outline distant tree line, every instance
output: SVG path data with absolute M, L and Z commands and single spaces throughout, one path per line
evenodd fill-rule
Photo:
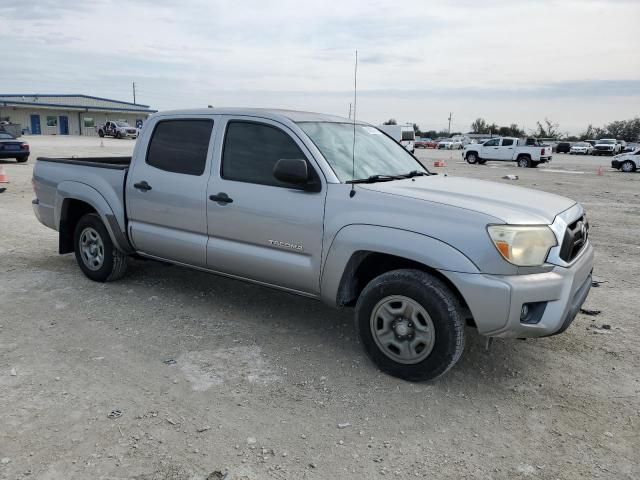
M 615 121 L 608 124 L 603 127 L 595 127 L 590 124 L 585 131 L 581 132 L 578 136 L 571 136 L 566 132 L 562 132 L 559 124 L 545 118 L 543 122 L 540 121 L 536 122 L 536 128 L 530 131 L 530 136 L 541 138 L 546 138 L 565 139 L 574 141 L 587 139 L 614 138 L 630 142 L 634 142 L 640 140 L 640 117 L 628 120 Z M 482 118 L 478 118 L 471 125 L 472 133 L 487 134 L 491 134 L 501 136 L 509 136 L 520 137 L 525 135 L 524 130 L 520 129 L 516 124 L 512 124 L 508 127 L 499 127 L 494 123 L 490 124 Z
M 536 128 L 530 131 L 531 136 L 539 138 L 545 138 L 564 139 L 572 141 L 589 139 L 614 138 L 631 142 L 640 141 L 640 116 L 629 120 L 614 121 L 602 127 L 595 127 L 591 124 L 577 136 L 571 136 L 566 132 L 562 132 L 559 124 L 546 118 L 542 121 L 536 122 Z M 477 118 L 471 125 L 471 133 L 513 137 L 522 137 L 526 135 L 525 131 L 516 124 L 512 124 L 508 126 L 499 126 L 494 123 L 488 123 L 484 118 Z M 447 137 L 462 134 L 459 132 L 437 131 L 433 130 L 421 131 L 420 126 L 414 123 L 413 126 L 416 136 L 427 138 Z M 392 118 L 383 123 L 387 125 L 397 125 L 397 121 Z
M 613 138 L 624 140 L 628 142 L 635 142 L 640 140 L 640 117 L 636 117 L 629 120 L 614 121 L 602 127 L 595 127 L 591 124 L 589 124 L 586 130 L 579 135 L 578 139 L 582 140 L 586 139 Z
M 480 134 L 485 134 L 503 136 L 520 137 L 525 135 L 524 131 L 516 124 L 512 124 L 509 126 L 499 126 L 494 123 L 489 124 L 484 118 L 477 118 L 471 125 L 471 133 Z

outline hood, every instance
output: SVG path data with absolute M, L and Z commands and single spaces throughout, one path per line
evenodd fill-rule
M 474 211 L 489 215 L 509 224 L 551 224 L 557 215 L 577 203 L 568 198 L 536 190 L 469 178 L 435 175 L 410 179 L 359 185 L 359 187 L 372 191 L 430 202 L 443 204 Z

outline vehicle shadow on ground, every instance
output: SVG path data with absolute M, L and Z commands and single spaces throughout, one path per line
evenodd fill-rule
M 220 344 L 220 324 L 223 323 L 227 335 L 248 339 L 261 348 L 264 354 L 279 357 L 285 352 L 298 351 L 304 356 L 305 349 L 313 355 L 315 366 L 300 365 L 303 374 L 311 377 L 324 374 L 315 370 L 318 365 L 340 362 L 359 365 L 355 373 L 348 373 L 347 378 L 359 375 L 358 381 L 380 383 L 380 372 L 368 359 L 356 337 L 352 308 L 333 309 L 316 300 L 245 282 L 150 260 L 133 259 L 130 265 L 127 275 L 119 281 L 106 284 L 100 290 L 113 298 L 123 298 L 123 304 L 114 305 L 114 309 L 129 309 L 133 305 L 126 305 L 125 300 L 135 305 L 150 299 L 162 299 L 186 317 L 199 320 L 180 325 L 184 332 L 202 338 L 198 343 L 180 345 L 187 350 L 214 348 Z M 497 386 L 512 378 L 514 368 L 526 375 L 528 367 L 515 343 L 520 341 L 495 339 L 490 351 L 486 351 L 486 337 L 479 335 L 475 329 L 467 327 L 465 351 L 455 368 L 434 383 L 452 389 L 464 389 L 465 384 L 476 384 L 480 381 L 486 384 Z M 31 267 L 65 276 L 76 277 L 64 282 L 90 295 L 96 284 L 83 276 L 76 264 L 73 254 L 47 259 L 31 259 Z M 175 323 L 175 316 L 168 312 L 166 320 L 159 314 L 149 318 L 158 329 L 170 329 Z M 133 328 L 140 329 L 139 319 L 123 316 L 124 320 Z M 385 386 L 392 387 L 406 382 L 388 377 Z M 147 329 L 147 335 L 162 336 L 165 332 Z M 136 294 L 132 298 L 123 294 L 133 290 Z M 541 359 L 537 359 L 536 368 L 540 368 Z M 163 311 L 164 306 L 155 307 Z
M 27 166 L 29 162 L 17 162 L 16 160 L 12 159 L 0 159 L 0 164 L 5 165 L 10 165 Z
M 271 349 L 275 354 L 289 338 L 291 348 L 304 348 L 305 343 L 310 349 L 320 344 L 323 350 L 320 354 L 328 360 L 341 359 L 346 362 L 357 361 L 361 366 L 359 372 L 366 372 L 367 377 L 377 377 L 379 373 L 376 367 L 369 361 L 356 337 L 353 308 L 333 309 L 316 300 L 245 282 L 152 261 L 133 261 L 128 275 L 124 280 L 146 283 L 144 279 L 152 277 L 158 286 L 167 294 L 199 296 L 211 311 L 217 310 L 222 302 L 233 318 L 232 327 L 240 336 L 248 331 L 257 332 L 256 338 L 267 354 Z M 488 352 L 486 348 L 486 338 L 478 334 L 475 328 L 467 327 L 466 332 L 466 344 L 464 353 L 454 370 L 438 382 L 452 376 L 458 377 L 457 382 L 478 381 L 480 370 L 486 373 L 491 382 L 499 383 L 512 377 L 514 367 L 526 373 L 527 366 L 517 354 L 518 348 L 525 342 L 496 339 Z M 279 336 L 279 343 L 270 342 L 268 338 L 273 328 L 277 329 L 272 333 Z M 157 294 L 150 288 L 149 295 Z

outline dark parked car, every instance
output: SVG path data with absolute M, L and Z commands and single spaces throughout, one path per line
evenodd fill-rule
M 10 134 L 5 132 L 0 132 L 0 159 L 13 158 L 22 163 L 27 161 L 30 153 L 29 146 L 26 142 L 18 140 Z
M 571 146 L 571 142 L 559 142 L 556 146 L 556 153 L 570 153 Z

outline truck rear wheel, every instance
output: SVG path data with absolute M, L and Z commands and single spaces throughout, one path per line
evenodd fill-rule
M 461 306 L 457 298 L 441 280 L 423 271 L 403 268 L 385 273 L 372 280 L 361 293 L 356 306 L 355 324 L 358 335 L 367 355 L 381 370 L 390 375 L 410 381 L 425 381 L 435 379 L 452 368 L 461 356 L 464 346 L 464 325 Z
M 525 156 L 522 156 L 517 159 L 517 163 L 518 167 L 525 168 L 527 168 L 531 166 L 531 162 L 530 158 Z
M 117 280 L 125 274 L 127 266 L 127 256 L 115 247 L 107 230 L 98 214 L 91 213 L 85 215 L 79 220 L 74 232 L 74 250 L 77 263 L 85 275 L 92 280 L 102 282 Z
M 100 138 L 101 136 L 101 138 L 104 137 L 104 131 L 102 130 L 98 130 L 98 134 Z

